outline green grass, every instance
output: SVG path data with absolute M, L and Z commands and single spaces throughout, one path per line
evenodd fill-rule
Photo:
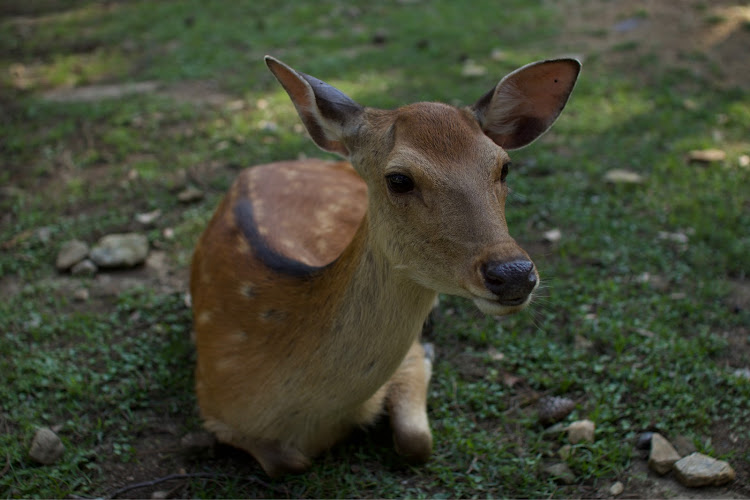
M 130 492 L 141 496 L 178 486 L 180 497 L 574 497 L 598 495 L 617 479 L 628 481 L 636 436 L 645 429 L 689 437 L 701 451 L 730 460 L 739 473 L 733 491 L 748 496 L 750 480 L 750 381 L 733 373 L 750 365 L 750 306 L 736 288 L 747 287 L 750 264 L 750 170 L 739 166 L 739 156 L 749 154 L 750 107 L 746 89 L 723 89 L 687 70 L 658 63 L 658 54 L 639 54 L 640 44 L 590 48 L 567 42 L 560 11 L 550 2 L 448 2 L 326 2 L 39 2 L 8 2 L 0 23 L 0 466 L 0 494 L 4 497 L 107 496 L 124 485 L 180 472 L 201 475 Z M 57 248 L 72 237 L 91 242 L 108 233 L 143 229 L 183 283 L 192 248 L 214 207 L 241 167 L 273 160 L 323 155 L 299 130 L 293 107 L 261 61 L 267 52 L 340 88 L 365 105 L 391 107 L 421 99 L 470 104 L 508 72 L 533 60 L 589 50 L 597 55 L 586 62 L 573 98 L 551 133 L 530 148 L 514 152 L 507 215 L 511 233 L 529 248 L 542 276 L 543 288 L 530 310 L 501 320 L 482 316 L 463 300 L 444 297 L 429 339 L 438 349 L 429 405 L 435 440 L 434 458 L 421 468 L 407 465 L 394 454 L 385 422 L 354 436 L 317 459 L 309 474 L 266 483 L 251 458 L 228 449 L 192 457 L 181 452 L 180 437 L 201 428 L 192 388 L 191 318 L 180 287 L 166 286 L 147 272 L 103 273 L 122 287 L 108 293 L 103 279 L 59 276 L 53 268 Z M 565 422 L 588 417 L 597 424 L 596 442 L 576 445 L 567 461 L 577 480 L 565 486 L 541 473 L 567 438 L 543 433 L 533 401 L 546 394 L 571 397 L 578 405 Z M 60 87 L 156 80 L 162 88 L 155 93 L 88 102 L 50 102 L 43 93 Z M 67 449 L 61 462 L 48 466 L 33 465 L 26 452 L 38 426 L 55 426 Z M 603 181 L 606 171 L 617 168 L 633 169 L 646 179 L 640 186 L 610 186 Z M 727 160 L 708 166 L 687 163 L 687 152 L 708 147 L 726 150 Z M 175 194 L 188 184 L 206 191 L 204 200 L 185 206 Z M 466 78 L 460 72 L 467 57 L 488 68 L 487 76 Z M 161 209 L 155 228 L 144 229 L 134 222 L 134 214 Z M 558 227 L 564 238 L 556 245 L 540 244 L 543 232 Z M 71 295 L 79 287 L 92 291 L 88 302 L 76 302 Z M 663 232 L 687 235 L 687 245 L 663 238 Z M 504 51 L 500 62 L 489 57 L 495 48 Z

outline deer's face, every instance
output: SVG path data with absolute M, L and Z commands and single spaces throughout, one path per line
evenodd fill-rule
M 504 213 L 510 160 L 507 153 L 484 134 L 473 116 L 467 111 L 436 103 L 419 103 L 391 112 L 387 120 L 381 113 L 377 119 L 379 131 L 368 134 L 378 142 L 361 148 L 367 152 L 388 143 L 389 153 L 383 156 L 368 154 L 367 158 L 385 158 L 379 162 L 354 158 L 369 187 L 369 218 L 375 241 L 397 270 L 422 285 L 442 293 L 457 295 L 472 299 L 483 312 L 496 315 L 512 313 L 525 307 L 538 283 L 538 274 L 528 256 L 509 235 Z
M 528 256 L 508 234 L 504 211 L 507 190 L 504 172 L 510 161 L 505 151 L 524 147 L 544 133 L 556 120 L 566 103 L 578 76 L 580 63 L 572 59 L 556 59 L 529 64 L 507 75 L 472 106 L 463 110 L 442 104 L 418 103 L 391 111 L 364 108 L 339 90 L 311 76 L 302 74 L 271 58 L 266 58 L 270 69 L 286 89 L 311 137 L 321 148 L 348 157 L 368 185 L 369 200 L 368 212 L 372 241 L 392 263 L 392 269 L 435 291 L 465 296 L 472 299 L 482 311 L 491 314 L 508 314 L 525 307 L 538 283 L 538 274 Z

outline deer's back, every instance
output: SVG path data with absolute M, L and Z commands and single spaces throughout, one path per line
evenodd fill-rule
M 330 300 L 310 295 L 304 284 L 314 275 L 337 259 L 352 238 L 363 217 L 367 203 L 366 185 L 348 163 L 305 160 L 262 165 L 246 169 L 240 174 L 214 214 L 195 251 L 191 271 L 191 294 L 195 313 L 194 324 L 198 356 L 196 389 L 204 415 L 243 407 L 239 400 L 253 401 L 261 409 L 269 388 L 283 388 L 289 381 L 284 379 L 297 363 L 307 363 L 308 353 L 317 349 L 315 329 L 325 329 L 324 318 L 329 317 Z M 281 360 L 290 364 L 290 370 L 279 370 Z M 305 332 L 294 331 L 304 324 Z

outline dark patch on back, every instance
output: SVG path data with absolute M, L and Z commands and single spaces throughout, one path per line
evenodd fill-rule
M 237 223 L 240 229 L 252 248 L 255 256 L 266 266 L 277 273 L 301 278 L 314 276 L 330 266 L 332 263 L 325 266 L 312 266 L 286 256 L 277 251 L 269 246 L 267 241 L 259 232 L 254 217 L 252 203 L 247 199 L 241 199 L 234 205 L 234 212 Z

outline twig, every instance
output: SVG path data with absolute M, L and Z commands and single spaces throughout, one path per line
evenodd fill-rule
M 254 476 L 241 476 L 224 474 L 204 473 L 188 473 L 184 474 L 173 474 L 158 478 L 153 480 L 130 484 L 120 488 L 111 493 L 108 497 L 113 499 L 124 493 L 135 489 L 158 485 L 161 483 L 174 480 L 197 478 L 218 479 L 237 479 L 252 482 L 277 493 L 281 493 L 287 495 L 289 492 L 284 489 L 273 486 Z

